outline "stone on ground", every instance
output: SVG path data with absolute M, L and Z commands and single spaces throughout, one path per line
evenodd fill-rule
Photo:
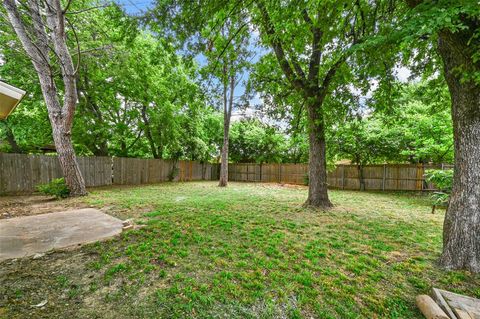
M 64 248 L 76 245 L 94 242 L 112 237 L 122 232 L 123 225 L 121 220 L 106 214 L 96 209 L 88 208 L 82 209 L 51 213 L 31 216 L 0 220 L 0 260 L 30 256 L 41 256 L 41 253 L 55 249 Z

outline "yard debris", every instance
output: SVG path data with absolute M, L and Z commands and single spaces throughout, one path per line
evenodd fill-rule
M 133 229 L 134 227 L 134 223 L 133 219 L 127 219 L 122 222 L 123 226 L 123 231 L 130 230 L 128 229 Z
M 33 257 L 33 259 L 38 259 L 46 255 L 44 254 L 46 253 L 36 253 Z
M 416 303 L 418 307 L 424 316 L 428 319 L 450 319 L 445 313 L 430 296 L 426 295 L 418 295 L 416 299 Z
M 44 300 L 39 303 L 35 305 L 30 306 L 32 307 L 39 308 L 45 306 L 47 304 L 48 300 L 46 299 Z
M 470 297 L 435 288 L 433 288 L 433 294 L 432 292 L 433 300 L 430 296 L 424 295 L 419 295 L 416 299 L 418 307 L 427 319 L 480 319 L 480 300 Z

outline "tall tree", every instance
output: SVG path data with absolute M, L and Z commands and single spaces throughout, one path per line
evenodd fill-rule
M 221 152 L 221 157 L 219 183 L 220 188 L 228 185 L 228 171 L 229 145 L 230 125 L 232 113 L 234 106 L 235 90 L 241 79 L 242 73 L 247 65 L 247 60 L 249 56 L 248 45 L 248 30 L 246 22 L 243 20 L 246 18 L 240 15 L 233 19 L 227 19 L 224 24 L 219 34 L 211 34 L 216 39 L 212 43 L 212 50 L 208 50 L 207 55 L 210 61 L 210 66 L 206 69 L 213 70 L 217 77 L 222 88 L 223 120 L 223 140 Z M 216 66 L 220 60 L 221 70 L 216 72 Z
M 440 1 L 406 0 L 411 9 L 410 18 L 412 25 L 418 28 L 417 35 L 421 36 L 430 35 L 437 40 L 437 48 L 443 62 L 443 70 L 451 97 L 455 155 L 454 179 L 452 192 L 444 223 L 443 253 L 440 260 L 442 265 L 448 269 L 467 269 L 473 272 L 480 272 L 480 127 L 480 7 L 477 0 L 455 1 Z
M 245 71 L 248 66 L 251 55 L 250 48 L 250 25 L 248 19 L 248 12 L 241 1 L 220 0 L 199 2 L 186 0 L 170 1 L 157 1 L 155 7 L 150 12 L 149 16 L 154 22 L 153 26 L 160 33 L 167 35 L 173 35 L 182 48 L 188 47 L 189 51 L 185 54 L 192 56 L 202 54 L 205 62 L 203 71 L 206 76 L 207 89 L 213 92 L 223 113 L 223 142 L 221 148 L 221 162 L 219 186 L 227 186 L 228 180 L 228 155 L 229 137 L 231 116 L 234 108 L 236 87 L 241 81 Z
M 23 47 L 33 64 L 38 76 L 51 123 L 54 141 L 65 180 L 72 196 L 86 195 L 85 183 L 77 162 L 71 139 L 71 132 L 77 100 L 77 94 L 75 76 L 76 71 L 67 44 L 66 28 L 67 24 L 66 14 L 70 4 L 70 0 L 63 9 L 60 0 L 30 0 L 26 1 L 4 0 L 3 4 L 9 20 Z M 56 84 L 56 73 L 58 69 L 62 79 L 63 93 Z
M 219 187 L 227 187 L 228 181 L 229 141 L 230 129 L 230 125 L 233 109 L 239 103 L 235 103 L 237 86 L 241 83 L 245 70 L 249 67 L 252 54 L 250 46 L 250 37 L 247 11 L 240 6 L 234 15 L 232 11 L 231 5 L 226 5 L 222 8 L 218 8 L 216 4 L 213 2 L 208 4 L 205 13 L 213 12 L 212 16 L 205 21 L 198 21 L 200 28 L 200 48 L 203 48 L 199 52 L 204 54 L 207 62 L 203 69 L 208 87 L 213 82 L 213 92 L 222 91 L 218 94 L 223 116 L 223 140 L 221 148 Z M 184 7 L 185 13 L 189 11 L 193 4 L 188 4 Z M 232 8 L 236 8 L 234 4 Z
M 381 11 L 380 2 L 373 5 L 367 1 L 306 2 L 281 4 L 277 1 L 268 1 L 264 0 L 256 2 L 255 22 L 260 26 L 262 41 L 272 48 L 284 76 L 290 85 L 299 95 L 303 100 L 307 111 L 308 121 L 309 153 L 309 190 L 306 205 L 327 208 L 332 206 L 327 193 L 327 181 L 324 102 L 338 83 L 335 79 L 339 72 L 360 43 L 365 41 L 366 37 L 376 31 L 375 21 Z

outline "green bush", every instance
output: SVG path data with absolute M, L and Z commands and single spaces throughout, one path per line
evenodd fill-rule
M 309 173 L 305 174 L 303 179 L 304 185 L 308 186 L 309 184 L 309 174 L 307 174 Z
M 434 169 L 425 171 L 426 181 L 431 182 L 435 187 L 439 189 L 439 191 L 435 192 L 431 195 L 434 205 L 441 205 L 443 206 L 448 204 L 453 183 L 453 170 L 437 170 Z
M 453 170 L 444 170 L 433 169 L 429 170 L 426 170 L 425 174 L 427 182 L 431 182 L 437 188 L 441 191 L 447 193 L 451 193 L 453 182 Z
M 54 196 L 58 199 L 61 198 L 65 198 L 69 196 L 70 192 L 65 182 L 64 178 L 57 178 L 59 179 L 55 179 L 50 182 L 45 184 L 37 185 L 36 189 L 41 193 L 46 194 L 44 195 Z

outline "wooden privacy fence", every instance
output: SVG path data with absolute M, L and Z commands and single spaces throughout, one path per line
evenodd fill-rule
M 157 183 L 167 181 L 173 176 L 173 181 L 211 180 L 218 179 L 218 170 L 217 165 L 192 161 L 180 161 L 153 159 L 127 158 L 121 158 L 113 157 L 113 184 L 122 185 Z
M 192 161 L 178 161 L 154 159 L 95 157 L 77 157 L 79 164 L 87 186 L 128 185 L 156 183 L 170 180 L 173 173 L 174 181 L 219 180 L 219 165 Z M 370 165 L 361 167 L 354 165 L 338 165 L 334 171 L 329 172 L 327 181 L 330 187 L 335 188 L 354 190 L 434 190 L 433 186 L 425 182 L 424 174 L 426 169 L 437 168 L 452 168 L 452 165 L 412 165 L 402 164 L 398 165 L 387 164 L 383 165 Z M 57 156 L 33 155 L 0 153 L 0 194 L 17 193 L 26 193 L 34 191 L 37 185 L 49 182 L 53 179 L 62 177 L 62 173 Z M 240 163 L 238 164 L 229 164 L 229 180 L 234 181 L 259 182 L 269 182 L 293 184 L 305 184 L 307 180 L 308 164 L 260 164 Z
M 138 184 L 155 183 L 169 180 L 173 169 L 175 170 L 174 181 L 209 180 L 218 179 L 218 165 L 188 161 L 175 161 L 152 159 L 97 157 L 77 157 L 78 162 L 87 187 L 115 185 Z M 0 153 L 0 194 L 21 193 L 26 193 L 34 191 L 36 186 L 63 176 L 57 156 L 33 155 Z
M 339 165 L 332 171 L 328 173 L 327 182 L 331 188 L 335 188 L 353 190 L 383 190 L 387 191 L 400 190 L 414 190 L 418 191 L 427 190 L 434 190 L 434 186 L 425 181 L 424 173 L 428 169 L 446 169 L 453 168 L 453 165 L 435 165 L 386 164 L 382 165 L 370 165 L 366 166 L 348 165 Z M 261 182 L 271 182 L 291 184 L 301 184 L 305 185 L 308 180 L 308 164 L 261 164 L 239 163 L 229 165 L 229 180 L 234 181 Z

